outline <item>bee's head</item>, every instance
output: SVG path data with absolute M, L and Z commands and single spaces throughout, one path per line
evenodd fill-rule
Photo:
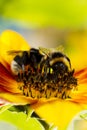
M 71 69 L 71 64 L 69 58 L 60 52 L 55 52 L 50 55 L 50 59 L 49 63 L 55 73 L 60 73 L 61 74 L 67 72 Z
M 60 52 L 54 52 L 52 53 L 48 53 L 50 54 L 46 56 L 46 54 L 44 57 L 41 64 L 42 68 L 43 71 L 44 69 L 46 73 L 47 70 L 52 70 L 48 72 L 54 73 L 57 74 L 55 73 L 60 73 L 61 74 L 66 73 L 71 70 L 71 64 L 69 58 L 62 53 Z

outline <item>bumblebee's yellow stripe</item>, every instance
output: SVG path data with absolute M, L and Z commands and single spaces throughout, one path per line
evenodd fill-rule
M 70 66 L 69 61 L 64 57 L 59 57 L 61 58 L 57 57 L 59 58 L 54 58 L 54 59 L 50 61 L 50 66 L 51 66 L 57 62 L 63 62 L 67 67 L 68 65 L 69 71 L 71 69 Z

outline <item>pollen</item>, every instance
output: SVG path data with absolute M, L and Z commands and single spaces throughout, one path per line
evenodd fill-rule
M 77 80 L 74 76 L 74 70 L 65 72 L 61 74 L 62 73 L 55 73 L 51 72 L 47 73 L 43 72 L 43 73 L 40 71 L 39 70 L 33 71 L 31 67 L 31 70 L 30 67 L 28 68 L 27 69 L 27 70 L 22 73 L 19 73 L 17 77 L 16 78 L 16 79 L 18 83 L 18 87 L 23 93 L 23 95 L 34 98 L 51 98 L 53 97 L 63 99 L 70 98 L 70 94 L 72 90 L 76 90 L 77 88 Z

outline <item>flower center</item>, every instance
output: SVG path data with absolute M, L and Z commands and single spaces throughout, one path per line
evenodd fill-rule
M 34 70 L 30 67 L 28 65 L 26 71 L 22 72 L 18 74 L 17 79 L 18 85 L 20 90 L 22 90 L 23 94 L 26 96 L 34 98 L 50 98 L 54 97 L 63 99 L 68 98 L 70 97 L 70 93 L 72 89 L 73 90 L 77 88 L 77 80 L 74 76 L 74 70 L 70 71 L 68 70 L 64 70 L 60 72 L 61 71 L 52 71 L 52 68 L 47 68 L 46 72 L 45 70 L 40 71 L 39 69 Z

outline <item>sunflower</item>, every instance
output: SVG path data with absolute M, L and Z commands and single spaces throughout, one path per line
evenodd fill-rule
M 1 105 L 5 105 L 7 103 L 15 105 L 23 105 L 30 104 L 31 108 L 33 108 L 38 115 L 42 118 L 46 120 L 47 122 L 55 124 L 57 127 L 58 125 L 59 130 L 64 130 L 67 126 L 71 119 L 78 113 L 82 110 L 87 109 L 87 86 L 86 88 L 87 82 L 87 69 L 86 67 L 75 72 L 74 74 L 74 78 L 79 82 L 77 82 L 77 86 L 74 91 L 73 88 L 72 86 L 71 89 L 70 94 L 66 97 L 68 98 L 58 98 L 60 97 L 54 98 L 34 98 L 31 96 L 26 96 L 26 94 L 25 94 L 28 90 L 26 88 L 22 89 L 21 90 L 19 86 L 20 86 L 12 73 L 11 68 L 11 63 L 13 59 L 14 56 L 13 55 L 9 56 L 7 53 L 7 52 L 15 50 L 17 51 L 22 50 L 22 51 L 26 51 L 30 49 L 29 45 L 21 35 L 14 31 L 10 30 L 6 30 L 1 34 L 0 41 L 0 95 Z M 23 89 L 25 93 L 22 92 Z

